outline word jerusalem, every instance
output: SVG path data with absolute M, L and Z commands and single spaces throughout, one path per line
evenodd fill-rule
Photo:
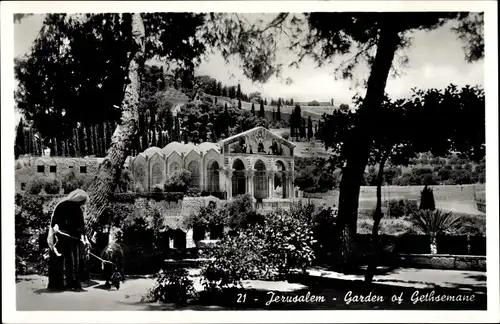
M 279 295 L 273 292 L 268 292 L 269 299 L 265 305 L 268 306 L 274 303 L 323 303 L 326 301 L 325 297 L 313 295 L 309 292 L 305 295 Z

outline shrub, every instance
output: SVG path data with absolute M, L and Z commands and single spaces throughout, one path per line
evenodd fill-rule
M 253 203 L 252 199 L 250 195 L 241 195 L 236 197 L 221 208 L 220 213 L 220 218 L 225 219 L 226 225 L 233 230 L 236 230 L 242 228 L 246 228 L 253 225 L 261 222 L 261 216 L 257 214 L 253 207 Z
M 190 171 L 186 170 L 178 170 L 171 174 L 167 180 L 165 186 L 165 190 L 169 192 L 181 192 L 186 193 L 188 188 L 188 184 L 189 184 L 191 178 L 191 174 Z
M 130 171 L 131 170 L 123 169 L 120 176 L 117 188 L 119 191 L 124 193 L 129 191 L 132 187 L 133 181 L 133 177 Z M 163 192 L 163 187 L 162 190 Z
M 47 179 L 44 184 L 44 189 L 47 194 L 56 194 L 60 193 L 61 187 L 61 181 L 60 181 L 57 179 Z
M 281 137 L 286 140 L 288 140 L 290 138 L 290 134 L 287 132 L 286 132 L 282 134 Z
M 435 210 L 435 202 L 433 192 L 433 190 L 426 185 L 422 191 L 421 192 L 421 200 L 419 209 L 422 209 Z
M 142 299 L 143 302 L 154 302 L 173 303 L 183 305 L 187 304 L 191 300 L 197 298 L 197 293 L 194 288 L 192 280 L 188 276 L 188 271 L 184 269 L 177 269 L 173 271 L 160 271 L 156 276 L 154 287 Z
M 201 191 L 199 187 L 187 187 L 186 194 L 186 196 L 191 197 L 200 197 L 201 195 Z
M 134 186 L 134 191 L 137 193 L 143 193 L 145 191 L 141 183 L 136 183 L 135 188 Z
M 74 171 L 67 173 L 62 179 L 62 183 L 63 193 L 68 194 L 74 190 L 80 188 L 82 188 L 84 182 L 84 178 L 80 177 L 77 177 Z
M 49 225 L 52 208 L 44 210 L 43 205 L 48 196 L 39 196 L 23 195 L 17 194 L 15 201 L 15 235 L 16 269 L 16 275 L 26 274 L 28 270 L 28 262 L 37 264 L 35 268 L 42 276 L 46 273 L 46 260 L 44 257 L 46 251 L 41 249 L 40 240 L 44 240 L 44 234 Z
M 111 196 L 111 201 L 116 202 L 127 203 L 131 203 L 135 202 L 137 198 L 153 199 L 158 200 L 165 200 L 173 202 L 177 202 L 183 199 L 184 194 L 179 192 L 171 192 L 153 193 L 147 192 L 145 193 L 116 193 Z
M 265 215 L 263 225 L 257 224 L 238 231 L 233 235 L 224 237 L 216 246 L 206 251 L 207 256 L 215 259 L 204 266 L 202 270 L 202 283 L 207 290 L 218 290 L 240 286 L 242 280 L 253 279 L 269 280 L 286 278 L 289 273 L 296 270 L 304 271 L 312 262 L 314 258 L 313 246 L 315 242 L 312 229 L 314 208 L 310 205 L 295 205 L 288 211 L 281 210 Z
M 42 179 L 44 178 L 36 177 L 35 177 L 28 182 L 26 192 L 30 194 L 39 194 L 43 188 L 45 183 L 46 182 Z
M 219 291 L 230 288 L 241 287 L 242 280 L 257 279 L 272 275 L 271 265 L 264 262 L 263 250 L 266 246 L 264 239 L 249 228 L 234 235 L 224 237 L 216 246 L 203 251 L 205 255 L 214 259 L 203 266 L 201 271 L 202 279 L 201 283 L 206 291 Z
M 399 199 L 401 200 L 391 200 L 389 203 L 389 216 L 392 217 L 399 217 L 407 215 L 410 215 L 417 210 L 417 202 L 413 200 L 403 199 Z
M 157 184 L 153 186 L 152 191 L 153 192 L 158 193 L 162 193 L 164 190 L 164 186 L 165 188 L 164 184 Z

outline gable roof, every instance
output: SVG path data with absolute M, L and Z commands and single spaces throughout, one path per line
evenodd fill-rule
M 250 136 L 260 130 L 262 130 L 266 134 L 281 141 L 286 145 L 292 148 L 294 148 L 296 145 L 280 136 L 261 126 L 258 126 L 238 134 L 229 137 L 220 141 L 221 147 L 226 143 L 230 143 L 234 141 L 236 139 L 245 136 Z

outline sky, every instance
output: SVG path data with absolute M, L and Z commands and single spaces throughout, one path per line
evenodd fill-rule
M 451 30 L 453 23 L 449 22 L 442 27 L 432 31 L 420 31 L 412 33 L 412 45 L 403 52 L 409 57 L 409 65 L 403 69 L 401 76 L 388 79 L 386 91 L 391 97 L 398 98 L 408 96 L 412 87 L 427 89 L 432 88 L 443 88 L 452 83 L 461 86 L 468 84 L 473 85 L 484 85 L 484 62 L 467 63 L 464 59 L 462 44 Z M 363 94 L 364 89 L 347 80 L 335 80 L 332 73 L 337 65 L 329 65 L 319 68 L 310 60 L 305 60 L 298 68 L 284 68 L 283 77 L 292 77 L 293 83 L 288 85 L 274 77 L 263 85 L 254 84 L 243 76 L 236 60 L 227 64 L 219 53 L 207 57 L 197 69 L 195 73 L 199 75 L 208 75 L 217 79 L 227 85 L 235 85 L 240 83 L 243 92 L 248 93 L 255 91 L 261 92 L 263 96 L 269 98 L 273 97 L 292 98 L 297 102 L 318 101 L 329 101 L 333 98 L 336 105 L 343 103 L 350 104 L 353 96 L 358 92 Z M 14 24 L 15 53 L 16 57 L 27 54 L 42 25 L 43 15 L 35 15 L 24 19 L 18 24 Z M 360 69 L 359 77 L 365 79 L 368 75 L 368 69 Z M 277 55 L 282 58 L 287 56 L 287 52 L 282 51 Z

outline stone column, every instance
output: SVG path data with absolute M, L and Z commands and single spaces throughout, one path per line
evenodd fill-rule
M 230 169 L 226 169 L 224 173 L 225 177 L 226 177 L 225 182 L 225 187 L 227 194 L 227 199 L 231 199 L 232 197 L 232 175 L 233 171 Z
M 266 172 L 267 178 L 267 191 L 268 193 L 267 198 L 271 198 L 273 197 L 273 193 L 272 187 L 273 189 L 272 182 L 273 178 L 274 180 L 274 172 L 272 171 L 268 171 Z
M 289 195 L 290 198 L 292 198 L 292 200 L 295 200 L 295 196 L 293 180 L 293 173 L 291 172 L 289 172 L 288 177 Z
M 248 185 L 247 189 L 248 188 L 247 192 L 253 199 L 254 197 L 254 175 L 253 170 L 248 170 L 246 176 Z
M 274 198 L 275 182 L 274 183 L 275 179 L 275 174 L 276 173 L 272 172 L 272 176 L 270 178 L 270 182 L 271 186 L 270 191 L 270 198 Z

